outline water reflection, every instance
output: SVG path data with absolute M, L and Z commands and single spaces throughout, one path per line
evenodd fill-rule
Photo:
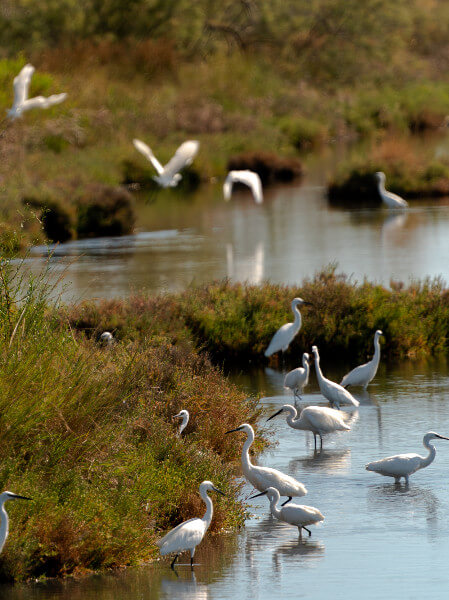
M 210 596 L 208 586 L 204 584 L 198 583 L 194 572 L 189 571 L 187 575 L 183 574 L 173 574 L 171 577 L 165 576 L 161 578 L 160 587 L 160 598 L 165 599 L 166 598 L 184 600 L 207 600 Z
M 249 257 L 236 257 L 234 247 L 231 243 L 226 244 L 227 277 L 232 280 L 243 281 L 255 285 L 262 283 L 264 276 L 264 246 L 262 242 L 258 242 L 253 255 Z
M 313 470 L 329 473 L 335 472 L 337 470 L 347 470 L 350 463 L 351 449 L 347 448 L 342 450 L 327 450 L 323 448 L 322 450 L 315 450 L 311 456 L 307 457 L 294 459 L 288 463 L 289 471 L 294 474 L 299 473 L 309 472 Z

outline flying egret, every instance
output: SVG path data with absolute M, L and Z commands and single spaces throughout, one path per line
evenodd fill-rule
M 229 433 L 243 431 L 248 435 L 242 449 L 241 459 L 243 472 L 246 478 L 257 490 L 262 491 L 266 490 L 269 486 L 277 488 L 282 496 L 287 496 L 288 498 L 283 505 L 291 501 L 294 496 L 303 496 L 308 493 L 304 485 L 292 477 L 272 468 L 257 466 L 252 464 L 249 453 L 249 449 L 255 438 L 254 431 L 251 425 L 247 424 L 243 424 L 237 428 L 226 432 Z
M 303 353 L 302 362 L 303 366 L 292 370 L 285 376 L 284 383 L 284 388 L 290 388 L 293 392 L 295 404 L 298 397 L 300 399 L 304 388 L 308 383 L 310 367 L 309 364 L 309 353 Z
M 354 398 L 347 390 L 340 385 L 324 377 L 320 367 L 320 359 L 317 346 L 313 346 L 312 351 L 315 361 L 315 368 L 318 382 L 321 394 L 330 402 L 332 407 L 336 406 L 340 410 L 340 404 L 350 404 L 354 406 L 359 406 L 359 401 Z
M 178 414 L 173 417 L 174 418 L 182 418 L 182 421 L 179 428 L 178 433 L 178 435 L 180 438 L 183 431 L 186 427 L 188 423 L 189 419 L 189 412 L 186 410 L 181 410 Z
M 324 520 L 324 516 L 317 508 L 305 505 L 299 505 L 292 503 L 280 508 L 277 507 L 280 497 L 279 491 L 276 488 L 271 487 L 249 498 L 252 499 L 266 494 L 270 501 L 270 508 L 272 515 L 279 520 L 298 527 L 299 533 L 299 538 L 302 539 L 302 529 L 305 529 L 311 537 L 311 532 L 306 526 L 318 523 Z
M 397 195 L 393 193 L 386 191 L 385 186 L 385 182 L 386 178 L 384 172 L 376 172 L 375 176 L 378 186 L 378 191 L 383 203 L 389 208 L 393 209 L 408 208 L 408 203 L 404 199 Z
M 102 345 L 109 346 L 113 344 L 114 342 L 113 334 L 108 331 L 106 331 L 101 334 L 100 338 L 100 342 Z
M 165 188 L 172 187 L 176 187 L 182 178 L 180 171 L 191 164 L 197 153 L 199 148 L 199 142 L 195 140 L 188 140 L 179 146 L 174 155 L 166 165 L 164 166 L 157 160 L 149 146 L 138 139 L 134 139 L 133 143 L 136 149 L 141 153 L 151 162 L 158 174 L 152 178 L 162 187 Z
M 349 431 L 350 427 L 345 422 L 341 412 L 327 407 L 323 407 L 311 406 L 303 408 L 300 412 L 299 418 L 297 418 L 297 409 L 291 405 L 287 404 L 267 419 L 267 422 L 283 412 L 288 412 L 287 424 L 294 429 L 309 431 L 313 432 L 315 449 L 317 445 L 316 440 L 317 434 L 320 439 L 320 448 L 322 448 L 322 436 L 337 431 Z
M 201 542 L 211 522 L 213 514 L 213 503 L 207 493 L 209 491 L 215 491 L 222 495 L 226 495 L 216 488 L 211 481 L 203 481 L 199 487 L 199 492 L 202 499 L 206 505 L 206 511 L 203 518 L 192 518 L 180 524 L 156 542 L 160 550 L 161 555 L 164 555 L 175 552 L 175 556 L 171 564 L 171 568 L 174 569 L 174 565 L 178 557 L 179 553 L 189 550 L 191 558 L 190 561 L 191 567 L 193 570 L 193 559 L 197 545 Z
M 374 337 L 374 354 L 372 360 L 355 368 L 343 377 L 340 385 L 344 387 L 353 386 L 363 386 L 364 390 L 366 390 L 369 384 L 375 376 L 380 362 L 380 345 L 379 338 L 383 334 L 381 330 L 376 330 Z
M 278 329 L 265 352 L 265 356 L 268 357 L 275 353 L 280 351 L 285 352 L 290 344 L 301 328 L 302 321 L 300 312 L 298 307 L 304 305 L 312 305 L 312 303 L 306 301 L 301 298 L 294 298 L 291 303 L 291 309 L 295 317 L 294 322 L 285 324 Z
M 256 203 L 260 205 L 263 201 L 262 183 L 258 174 L 249 170 L 233 170 L 228 173 L 223 186 L 224 199 L 228 201 L 231 199 L 233 184 L 237 182 L 246 185 L 250 188 Z
M 32 499 L 27 497 L 15 494 L 9 491 L 5 491 L 0 494 L 0 516 L 1 520 L 0 525 L 0 554 L 2 551 L 5 543 L 8 536 L 9 530 L 9 518 L 4 506 L 5 502 L 9 500 L 19 499 L 28 500 Z
M 395 483 L 399 483 L 401 477 L 403 477 L 407 485 L 409 482 L 409 476 L 419 470 L 426 467 L 432 463 L 435 458 L 436 449 L 429 441 L 435 438 L 449 440 L 449 438 L 433 432 L 427 432 L 423 438 L 423 446 L 429 450 L 429 454 L 425 457 L 415 453 L 403 454 L 392 456 L 366 464 L 366 470 L 375 472 L 381 474 L 379 475 L 394 477 Z
M 50 97 L 38 96 L 32 98 L 28 98 L 30 82 L 35 69 L 31 64 L 27 64 L 22 69 L 18 75 L 14 79 L 14 97 L 13 106 L 8 111 L 8 117 L 12 120 L 14 120 L 22 115 L 22 113 L 34 108 L 40 108 L 45 109 L 62 102 L 66 99 L 68 93 L 64 93 L 48 96 Z

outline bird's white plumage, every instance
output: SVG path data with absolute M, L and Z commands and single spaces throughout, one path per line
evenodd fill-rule
M 407 483 L 410 475 L 421 469 L 426 467 L 432 463 L 436 454 L 436 449 L 429 441 L 433 439 L 444 439 L 448 440 L 449 438 L 433 432 L 428 432 L 423 439 L 423 446 L 429 450 L 428 456 L 424 457 L 415 453 L 401 454 L 392 456 L 366 464 L 366 470 L 375 472 L 381 475 L 386 476 L 394 477 L 397 482 L 402 476 Z
M 190 418 L 189 412 L 186 410 L 181 410 L 178 414 L 173 417 L 174 418 L 182 418 L 182 422 L 181 423 L 178 431 L 178 435 L 181 436 L 182 432 L 186 428 L 189 421 L 189 416 Z
M 302 393 L 303 389 L 308 383 L 310 367 L 309 366 L 309 353 L 303 353 L 302 362 L 303 366 L 294 369 L 287 373 L 284 380 L 284 387 L 292 390 L 295 397 L 298 394 Z
M 32 65 L 28 64 L 22 68 L 19 74 L 15 77 L 13 85 L 14 89 L 14 97 L 13 106 L 8 110 L 8 115 L 12 120 L 22 115 L 23 112 L 36 108 L 45 109 L 60 103 L 66 99 L 67 93 L 56 94 L 48 97 L 41 96 L 37 96 L 33 98 L 28 98 L 30 84 L 32 76 L 35 70 Z
M 9 491 L 5 491 L 0 494 L 0 554 L 2 551 L 5 543 L 9 533 L 9 518 L 4 506 L 7 500 L 11 500 L 18 499 L 31 500 L 29 498 L 15 494 Z
M 244 444 L 241 457 L 242 469 L 246 479 L 259 491 L 264 491 L 269 487 L 274 487 L 279 491 L 280 495 L 289 497 L 300 496 L 307 494 L 305 486 L 294 478 L 275 469 L 267 467 L 263 467 L 252 464 L 249 454 L 249 449 L 255 438 L 253 428 L 248 424 L 242 424 L 236 431 L 243 431 L 247 434 L 247 438 Z
M 300 298 L 293 298 L 291 305 L 291 309 L 295 317 L 294 323 L 287 323 L 280 327 L 271 340 L 265 352 L 265 356 L 268 357 L 277 352 L 281 351 L 285 352 L 292 341 L 299 331 L 300 330 L 302 321 L 300 312 L 298 307 L 305 304 L 311 304 Z
M 100 343 L 103 345 L 111 345 L 114 343 L 114 339 L 112 333 L 106 331 L 102 333 L 100 337 Z
M 344 387 L 351 386 L 363 386 L 365 390 L 369 384 L 376 375 L 380 360 L 380 345 L 379 338 L 382 334 L 382 330 L 376 330 L 374 337 L 374 354 L 372 360 L 355 368 L 343 377 L 340 385 Z
M 312 350 L 315 360 L 315 368 L 318 382 L 321 394 L 330 402 L 332 407 L 335 406 L 339 408 L 341 404 L 347 404 L 355 406 L 359 406 L 359 401 L 354 398 L 351 393 L 340 385 L 324 377 L 320 367 L 320 360 L 318 350 L 316 346 L 312 346 Z
M 375 176 L 378 184 L 378 191 L 381 197 L 383 203 L 389 208 L 393 209 L 408 208 L 408 203 L 404 199 L 394 193 L 390 192 L 385 189 L 385 182 L 386 178 L 384 172 L 376 172 Z
M 249 170 L 233 170 L 228 173 L 223 186 L 224 200 L 229 201 L 232 194 L 233 184 L 237 182 L 246 185 L 250 188 L 256 203 L 260 205 L 263 201 L 262 183 L 258 174 Z
M 158 174 L 152 178 L 163 188 L 171 187 L 175 187 L 182 178 L 179 171 L 191 164 L 199 149 L 199 142 L 195 140 L 188 140 L 179 146 L 174 155 L 164 167 L 157 159 L 149 146 L 140 140 L 134 138 L 133 143 L 136 149 L 144 155 L 152 164 Z

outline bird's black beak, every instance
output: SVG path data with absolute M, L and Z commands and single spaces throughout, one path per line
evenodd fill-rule
M 282 412 L 283 412 L 283 408 L 282 408 L 268 418 L 267 421 L 267 422 L 272 419 L 278 415 Z
M 253 499 L 261 496 L 266 494 L 268 492 L 266 491 L 267 490 L 263 491 L 250 497 L 249 499 Z
M 213 490 L 218 493 L 222 495 L 223 496 L 225 496 L 225 494 L 220 490 L 215 487 L 213 487 Z
M 234 432 L 241 431 L 241 428 L 239 427 L 234 429 L 224 432 L 226 433 L 224 434 L 228 434 Z
M 437 434 L 437 437 L 441 439 L 449 440 L 449 437 L 444 436 Z
M 15 494 L 12 494 L 12 497 L 16 499 L 31 500 L 33 499 L 31 498 Z
M 310 302 L 306 301 L 304 301 L 303 304 L 309 306 L 314 306 L 314 304 Z

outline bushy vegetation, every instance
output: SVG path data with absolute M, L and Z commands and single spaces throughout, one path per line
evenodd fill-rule
M 49 303 L 46 282 L 33 280 L 27 283 L 12 264 L 0 262 L 0 351 L 2 366 L 0 373 L 0 489 L 8 489 L 34 498 L 30 503 L 8 503 L 12 525 L 7 544 L 0 558 L 0 580 L 66 575 L 71 573 L 139 563 L 153 557 L 156 552 L 155 540 L 163 530 L 204 511 L 197 492 L 199 482 L 208 478 L 227 493 L 226 500 L 218 500 L 211 531 L 239 525 L 244 517 L 243 507 L 235 500 L 238 487 L 232 478 L 235 460 L 239 454 L 240 441 L 223 434 L 226 430 L 256 417 L 255 402 L 246 398 L 215 369 L 204 355 L 199 355 L 186 340 L 174 344 L 166 335 L 151 336 L 144 333 L 134 342 L 131 335 L 111 347 L 99 347 L 97 335 L 88 337 L 70 327 L 64 312 Z M 189 409 L 191 417 L 186 436 L 181 440 L 176 435 L 176 424 L 170 418 L 181 409 Z

